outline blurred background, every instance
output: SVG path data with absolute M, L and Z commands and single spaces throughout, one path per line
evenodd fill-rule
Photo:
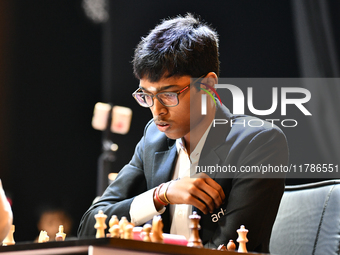
M 199 15 L 216 29 L 220 36 L 221 77 L 249 78 L 316 77 L 339 77 L 338 70 L 339 20 L 336 15 L 340 9 L 340 1 L 296 1 L 280 0 L 272 1 L 232 0 L 220 1 L 214 0 L 178 1 L 146 0 L 140 1 L 120 0 L 0 0 L 0 177 L 7 195 L 11 200 L 16 228 L 15 237 L 17 242 L 34 240 L 39 233 L 37 224 L 43 208 L 62 208 L 72 219 L 73 227 L 69 235 L 75 235 L 81 217 L 91 204 L 97 193 L 98 160 L 102 152 L 103 132 L 93 129 L 91 123 L 94 106 L 98 101 L 131 108 L 133 113 L 130 131 L 125 135 L 109 133 L 109 138 L 120 147 L 115 154 L 116 158 L 110 168 L 112 172 L 117 172 L 130 160 L 135 146 L 142 135 L 144 126 L 151 117 L 149 110 L 141 108 L 130 95 L 139 85 L 132 73 L 131 61 L 134 49 L 141 37 L 147 34 L 161 19 L 191 12 Z M 290 146 L 291 163 L 330 163 L 329 154 L 318 144 L 311 124 L 302 121 L 300 129 L 284 129 Z M 339 155 L 339 145 L 327 146 L 331 150 L 333 158 Z M 297 180 L 287 179 L 288 184 L 306 182 L 311 180 Z M 335 141 L 334 136 L 323 141 Z M 333 131 L 338 124 L 333 122 Z

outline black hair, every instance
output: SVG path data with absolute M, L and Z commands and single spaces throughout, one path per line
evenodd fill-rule
M 156 82 L 163 78 L 168 78 L 174 76 L 181 76 L 188 75 L 192 77 L 200 77 L 210 72 L 214 72 L 219 76 L 219 68 L 218 37 L 217 32 L 199 18 L 189 13 L 185 17 L 177 16 L 176 18 L 164 20 L 158 25 L 144 38 L 140 42 L 135 50 L 133 61 L 134 76 L 139 79 L 146 78 L 151 82 Z

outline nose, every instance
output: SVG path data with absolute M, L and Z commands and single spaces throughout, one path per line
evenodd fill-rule
M 160 103 L 160 102 L 155 96 L 154 99 L 154 105 L 151 107 L 150 108 L 154 117 L 167 114 L 168 110 L 167 107 Z

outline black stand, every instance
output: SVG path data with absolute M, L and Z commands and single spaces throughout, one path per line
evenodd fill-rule
M 108 185 L 108 176 L 111 171 L 113 168 L 113 163 L 115 162 L 116 158 L 116 154 L 117 146 L 112 142 L 110 129 L 112 118 L 112 107 L 109 113 L 106 129 L 103 131 L 102 144 L 102 153 L 99 158 L 98 160 L 97 181 L 97 196 L 101 196 L 103 192 L 104 192 Z
M 109 16 L 108 20 L 102 24 L 102 30 L 102 68 L 102 75 L 103 79 L 102 84 L 102 96 L 103 102 L 112 102 L 112 91 L 113 87 L 112 80 L 112 46 L 111 23 L 111 17 Z M 113 162 L 116 160 L 115 151 L 111 149 L 114 144 L 110 138 L 111 135 L 110 130 L 111 122 L 112 108 L 110 112 L 108 119 L 106 131 L 103 131 L 102 144 L 102 153 L 98 159 L 97 182 L 97 196 L 101 196 L 104 191 L 108 185 L 108 175 L 113 167 Z M 107 9 L 110 10 L 110 1 L 107 1 Z
M 108 176 L 111 171 L 112 168 L 113 170 L 113 164 L 116 159 L 115 151 L 111 150 L 114 144 L 112 141 L 108 140 L 103 140 L 102 144 L 103 146 L 103 151 L 98 160 L 98 164 L 97 185 L 97 196 L 101 196 L 107 187 L 109 182 L 108 180 Z

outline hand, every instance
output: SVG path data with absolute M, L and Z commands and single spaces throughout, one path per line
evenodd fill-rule
M 205 214 L 209 212 L 212 213 L 214 209 L 219 208 L 225 200 L 225 195 L 223 190 L 221 186 L 215 181 L 206 175 L 201 173 L 197 178 L 192 178 L 186 177 L 182 179 L 175 181 L 171 182 L 167 190 L 166 195 L 171 204 L 189 204 L 194 206 L 200 210 Z M 159 193 L 162 197 L 167 185 L 165 183 Z

